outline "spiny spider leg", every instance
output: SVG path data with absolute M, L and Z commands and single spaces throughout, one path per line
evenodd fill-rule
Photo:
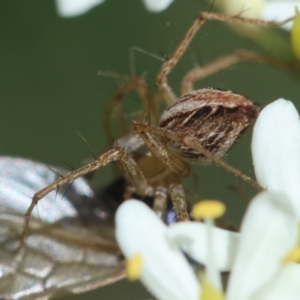
M 223 168 L 232 173 L 236 176 L 247 182 L 255 188 L 260 192 L 264 191 L 265 190 L 261 185 L 260 187 L 259 183 L 249 177 L 239 170 L 233 167 L 228 164 L 223 160 L 222 159 L 217 157 L 210 152 L 199 144 L 193 141 L 191 138 L 187 137 L 179 137 L 179 142 L 182 138 L 182 143 L 186 145 L 191 148 L 196 150 L 204 155 L 217 165 Z M 176 135 L 172 133 L 172 134 L 167 133 L 167 136 L 171 139 L 175 140 L 177 139 Z
M 154 197 L 153 201 L 153 205 L 152 207 L 155 212 L 160 219 L 164 222 L 166 221 L 166 217 L 168 198 L 168 190 L 163 186 L 157 185 L 159 186 L 154 187 L 154 191 L 153 196 Z M 131 199 L 134 194 L 136 194 L 136 190 L 134 186 L 128 185 L 125 190 L 123 197 L 125 199 Z
M 180 221 L 187 221 L 189 220 L 189 216 L 187 210 L 187 204 L 185 192 L 183 187 L 181 183 L 171 183 L 173 184 L 169 185 L 168 191 L 173 205 L 176 213 L 177 219 Z
M 288 62 L 283 61 L 278 59 L 263 55 L 258 54 L 250 51 L 244 50 L 236 50 L 231 54 L 217 58 L 216 60 L 205 65 L 201 67 L 197 67 L 188 72 L 182 79 L 181 88 L 181 94 L 185 94 L 194 90 L 193 86 L 195 82 L 211 75 L 236 63 L 245 61 L 266 64 L 276 67 L 291 70 L 298 71 L 300 70 L 300 66 L 294 63 Z
M 160 138 L 157 138 L 157 135 L 153 134 L 151 125 L 146 125 L 145 123 L 135 122 L 134 125 L 134 129 L 137 133 L 143 140 L 146 144 L 152 153 L 164 164 L 172 171 L 173 175 L 169 175 L 172 179 L 172 183 L 167 183 L 168 187 L 168 191 L 178 219 L 180 221 L 189 221 L 189 216 L 187 210 L 186 198 L 185 195 L 184 190 L 180 182 L 180 177 L 185 177 L 189 175 L 190 170 L 189 166 L 170 151 L 167 146 L 162 142 Z
M 216 164 L 220 166 L 247 182 L 254 187 L 259 191 L 265 190 L 254 180 L 247 176 L 237 169 L 236 169 L 229 165 L 223 160 L 219 158 L 208 150 L 203 147 L 198 143 L 194 142 L 190 137 L 184 135 L 176 134 L 168 130 L 163 129 L 151 124 L 141 123 L 135 123 L 135 130 L 139 132 L 146 132 L 148 136 L 152 136 L 152 137 L 156 136 L 162 139 L 169 139 L 174 141 L 180 144 L 196 150 L 208 158 Z M 158 154 L 153 151 L 162 161 L 162 162 L 166 163 L 166 162 L 159 152 Z M 148 144 L 149 148 L 152 146 Z M 155 139 L 158 140 L 158 138 Z
M 110 123 L 113 114 L 114 112 L 119 125 L 118 127 L 122 129 L 121 135 L 128 133 L 129 129 L 125 117 L 125 115 L 121 107 L 124 98 L 126 94 L 130 93 L 132 90 L 136 90 L 139 95 L 139 97 L 142 101 L 144 109 L 143 110 L 144 113 L 140 116 L 140 120 L 143 120 L 148 113 L 151 117 L 151 122 L 157 123 L 160 114 L 159 110 L 158 103 L 151 100 L 153 99 L 152 94 L 150 90 L 149 85 L 143 77 L 133 77 L 126 82 L 124 86 L 120 87 L 114 94 L 106 106 L 104 110 L 103 119 L 103 123 L 109 146 L 112 145 L 115 140 L 113 136 Z
M 189 175 L 190 169 L 188 165 L 183 161 L 175 155 L 169 151 L 167 147 L 153 132 L 152 128 L 157 126 L 151 125 L 147 125 L 146 123 L 136 122 L 134 124 L 134 129 L 137 133 L 143 140 L 154 155 L 158 158 L 167 166 L 168 166 L 171 171 L 181 177 L 185 177 Z
M 119 161 L 124 169 L 126 173 L 129 177 L 137 193 L 141 195 L 153 195 L 153 189 L 149 187 L 144 176 L 142 172 L 132 157 L 126 152 L 121 148 L 116 148 L 107 152 L 100 156 L 94 161 L 82 167 L 59 179 L 50 185 L 41 190 L 34 195 L 31 203 L 25 214 L 23 230 L 21 234 L 21 240 L 23 244 L 29 223 L 30 217 L 34 208 L 41 199 L 45 196 L 52 191 L 69 182 L 73 181 L 78 178 L 105 166 L 110 163 L 115 161 Z
M 274 27 L 278 27 L 283 25 L 290 20 L 279 22 L 266 21 L 249 18 L 242 17 L 238 16 L 229 16 L 213 13 L 205 12 L 199 14 L 196 19 L 189 28 L 183 38 L 181 42 L 171 56 L 162 65 L 157 77 L 157 85 L 163 96 L 168 106 L 174 103 L 178 99 L 170 86 L 169 87 L 167 76 L 174 68 L 183 54 L 186 50 L 197 32 L 202 26 L 206 21 L 211 20 L 225 22 L 234 23 L 247 23 L 256 25 L 261 26 Z
M 167 219 L 166 218 L 167 205 L 168 197 L 168 192 L 166 188 L 162 186 L 158 186 L 155 190 L 154 197 L 153 209 L 159 217 L 163 220 Z

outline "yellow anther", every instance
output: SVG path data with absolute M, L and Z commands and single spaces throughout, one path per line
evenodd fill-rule
M 129 281 L 134 281 L 138 280 L 142 271 L 143 265 L 143 258 L 141 254 L 136 254 L 126 260 L 126 267 L 127 277 Z
M 201 294 L 199 298 L 201 300 L 224 300 L 225 298 L 223 292 L 214 287 L 207 278 L 205 275 L 201 281 L 202 289 Z
M 208 218 L 213 218 L 213 219 L 221 217 L 224 214 L 226 210 L 226 206 L 221 202 L 217 200 L 204 200 L 206 201 L 201 201 L 197 203 L 193 206 L 192 213 L 192 214 L 195 219 Z
M 300 246 L 298 246 L 294 247 L 282 260 L 282 263 L 295 262 L 300 263 Z
M 299 61 L 300 59 L 300 13 L 297 7 L 296 8 L 296 14 L 294 20 L 294 21 L 291 32 L 291 38 L 292 46 L 294 53 Z

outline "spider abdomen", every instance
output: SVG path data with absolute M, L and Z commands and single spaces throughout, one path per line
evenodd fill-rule
M 233 145 L 241 134 L 259 114 L 259 108 L 257 104 L 244 97 L 229 91 L 208 88 L 194 91 L 184 95 L 180 98 L 162 114 L 159 124 L 160 127 L 181 135 L 188 136 L 218 157 L 224 155 Z M 209 160 L 200 153 L 186 146 L 167 139 L 166 142 L 170 150 L 189 162 L 198 163 L 202 163 Z

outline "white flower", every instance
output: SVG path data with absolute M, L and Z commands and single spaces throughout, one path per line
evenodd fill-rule
M 284 295 L 295 294 L 297 298 L 285 297 L 281 299 L 300 299 L 300 285 L 298 280 L 289 281 L 288 277 L 292 273 L 300 279 L 300 266 L 292 263 L 284 265 L 281 261 L 289 250 L 295 245 L 297 238 L 297 221 L 293 215 L 278 206 L 276 202 L 286 201 L 284 197 L 278 197 L 267 192 L 256 197 L 251 204 L 243 223 L 240 239 L 235 233 L 215 228 L 212 233 L 214 244 L 213 258 L 218 271 L 232 268 L 226 299 L 264 299 L 273 293 L 276 287 L 276 292 Z M 129 259 L 138 253 L 143 257 L 143 264 L 140 279 L 149 290 L 159 299 L 199 299 L 202 289 L 193 270 L 181 252 L 180 247 L 196 261 L 207 264 L 206 251 L 208 244 L 206 240 L 205 225 L 201 223 L 178 223 L 169 228 L 161 222 L 151 209 L 139 201 L 135 200 L 128 200 L 119 208 L 116 218 L 116 237 L 125 257 Z M 278 299 L 273 297 L 268 299 Z
M 154 12 L 160 12 L 166 9 L 173 1 L 174 0 L 143 0 L 144 4 L 149 11 Z
M 281 99 L 267 106 L 260 115 L 254 129 L 252 145 L 252 149 L 255 171 L 258 180 L 267 190 L 254 198 L 250 204 L 242 223 L 240 235 L 213 227 L 208 237 L 207 225 L 200 223 L 179 223 L 167 228 L 146 205 L 135 200 L 125 201 L 118 210 L 116 217 L 116 234 L 118 242 L 126 258 L 130 259 L 134 254 L 139 254 L 143 257 L 140 279 L 158 299 L 199 299 L 205 289 L 198 281 L 194 272 L 179 250 L 181 249 L 195 260 L 206 265 L 215 266 L 216 271 L 232 269 L 227 289 L 226 300 L 257 300 L 300 299 L 300 265 L 290 262 L 284 262 L 284 258 L 297 243 L 297 226 L 300 215 L 300 194 L 297 185 L 300 181 L 300 125 L 299 117 L 293 105 L 288 101 Z M 214 278 L 210 278 L 207 272 L 209 282 L 214 283 Z M 213 245 L 213 249 L 208 253 L 209 246 Z M 207 260 L 214 260 L 213 265 Z
M 284 265 L 282 261 L 288 252 L 296 245 L 297 239 L 297 220 L 291 212 L 285 209 L 285 202 L 289 200 L 283 195 L 266 192 L 259 195 L 253 199 L 247 211 L 242 223 L 241 232 L 241 238 L 231 273 L 227 290 L 227 300 L 244 299 L 257 299 L 257 295 L 261 293 L 261 290 L 266 289 L 266 295 L 272 290 L 265 287 L 277 280 L 281 273 L 289 264 Z M 298 281 L 294 286 L 288 287 L 283 285 L 277 288 L 286 293 L 290 288 L 296 290 L 297 296 L 300 300 L 300 286 Z M 297 272 L 300 274 L 300 265 Z M 284 299 L 289 300 L 285 296 Z
M 56 5 L 58 13 L 61 17 L 75 17 L 83 14 L 87 12 L 99 4 L 103 3 L 106 0 L 56 0 Z M 166 9 L 173 1 L 174 0 L 143 0 L 145 6 L 149 11 L 154 12 L 160 12 Z
M 265 107 L 260 114 L 256 122 L 253 130 L 252 149 L 252 154 L 256 178 L 260 185 L 269 190 L 282 194 L 288 195 L 290 202 L 290 210 L 294 212 L 300 221 L 300 129 L 299 115 L 292 102 L 283 99 L 279 99 Z
M 160 299 L 175 299 L 182 300 L 197 299 L 200 287 L 197 280 L 186 261 L 179 248 L 176 244 L 169 243 L 166 239 L 167 226 L 159 219 L 153 211 L 140 201 L 134 200 L 127 200 L 119 208 L 116 215 L 116 238 L 126 258 L 130 258 L 136 254 L 142 254 L 144 265 L 139 279 L 147 286 L 154 295 Z
M 87 12 L 99 4 L 103 3 L 106 0 L 56 0 L 56 5 L 58 13 L 61 17 L 74 17 L 78 16 Z

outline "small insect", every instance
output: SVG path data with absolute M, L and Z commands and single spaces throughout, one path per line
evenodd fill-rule
M 132 78 L 116 92 L 106 111 L 108 121 L 113 110 L 118 110 L 117 120 L 124 126 L 124 116 L 120 107 L 124 95 L 133 89 L 137 90 L 144 105 L 144 111 L 132 126 L 123 130 L 127 133 L 119 139 L 113 148 L 100 156 L 94 161 L 68 174 L 62 170 L 57 171 L 63 176 L 56 177 L 43 165 L 24 160 L 2 159 L 3 169 L 7 172 L 14 166 L 12 177 L 18 193 L 5 200 L 5 194 L 2 201 L 11 202 L 7 211 L 3 213 L 1 223 L 4 242 L 0 250 L 5 252 L 0 257 L 10 256 L 11 267 L 1 262 L 5 274 L 4 278 L 15 278 L 8 286 L 4 280 L 0 287 L 0 294 L 5 298 L 13 299 L 41 297 L 46 298 L 57 296 L 65 291 L 72 293 L 80 293 L 115 281 L 125 276 L 123 262 L 118 248 L 114 240 L 113 226 L 105 216 L 108 212 L 92 205 L 93 218 L 87 213 L 87 220 L 82 214 L 94 200 L 94 195 L 84 180 L 78 178 L 114 162 L 118 162 L 122 169 L 127 183 L 118 196 L 121 200 L 137 195 L 143 198 L 154 198 L 153 208 L 162 219 L 166 219 L 167 200 L 171 199 L 178 221 L 189 220 L 185 193 L 180 179 L 189 175 L 191 163 L 205 163 L 212 160 L 232 171 L 220 158 L 234 145 L 238 138 L 259 114 L 259 107 L 248 99 L 233 92 L 209 88 L 193 91 L 194 82 L 239 61 L 255 61 L 289 68 L 290 65 L 246 51 L 237 51 L 230 55 L 222 57 L 206 66 L 192 70 L 182 80 L 182 96 L 178 99 L 169 85 L 167 78 L 189 45 L 197 31 L 208 20 L 227 22 L 248 23 L 264 26 L 281 26 L 285 22 L 268 22 L 240 17 L 232 17 L 211 13 L 201 13 L 193 23 L 174 52 L 162 65 L 157 77 L 158 94 L 153 96 L 145 79 L 141 77 Z M 28 203 L 28 196 L 32 197 L 33 191 L 41 190 L 33 195 L 32 200 L 25 214 L 25 219 L 21 239 L 24 245 L 16 253 L 12 254 L 19 244 L 17 238 L 24 215 L 24 207 L 18 207 L 19 203 Z M 233 172 L 259 188 L 258 184 L 234 169 Z M 162 100 L 169 107 L 161 114 L 160 107 Z M 96 222 L 86 228 L 84 222 L 95 218 Z M 69 182 L 73 182 L 69 190 L 60 188 Z M 107 123 L 107 136 L 113 140 Z M 149 115 L 152 123 L 142 121 Z M 44 215 L 44 211 L 51 212 L 50 216 Z M 59 188 L 58 195 L 55 200 L 55 191 Z M 39 203 L 37 212 L 33 209 Z M 23 273 L 29 277 L 23 280 Z M 4 173 L 1 177 L 11 177 Z
M 40 298 L 47 299 L 72 294 L 82 293 L 117 281 L 125 277 L 124 261 L 114 237 L 114 214 L 117 208 L 122 201 L 127 182 L 122 178 L 118 178 L 104 188 L 96 192 L 91 189 L 84 178 L 79 178 L 69 185 L 46 195 L 37 210 L 33 212 L 26 240 L 23 247 L 19 249 L 24 214 L 35 191 L 52 182 L 69 171 L 55 168 L 40 163 L 25 159 L 9 157 L 0 157 L 0 270 L 0 299 L 35 299 Z M 174 213 L 170 208 L 166 222 L 174 222 Z M 147 199 L 150 205 L 152 199 Z
M 66 170 L 51 168 L 43 164 L 20 158 L 0 157 L 0 203 L 1 207 L 0 218 L 0 299 L 35 299 L 39 297 L 46 299 L 69 294 L 81 293 L 116 281 L 125 277 L 123 260 L 121 254 L 114 238 L 113 210 L 108 209 L 108 205 L 112 207 L 117 206 L 123 192 L 122 187 L 119 182 L 103 190 L 98 194 L 94 192 L 83 178 L 78 179 L 70 186 L 48 194 L 39 205 L 38 210 L 33 213 L 26 240 L 22 248 L 18 250 L 20 243 L 20 233 L 22 229 L 24 214 L 35 191 L 54 181 L 62 175 L 67 174 Z

